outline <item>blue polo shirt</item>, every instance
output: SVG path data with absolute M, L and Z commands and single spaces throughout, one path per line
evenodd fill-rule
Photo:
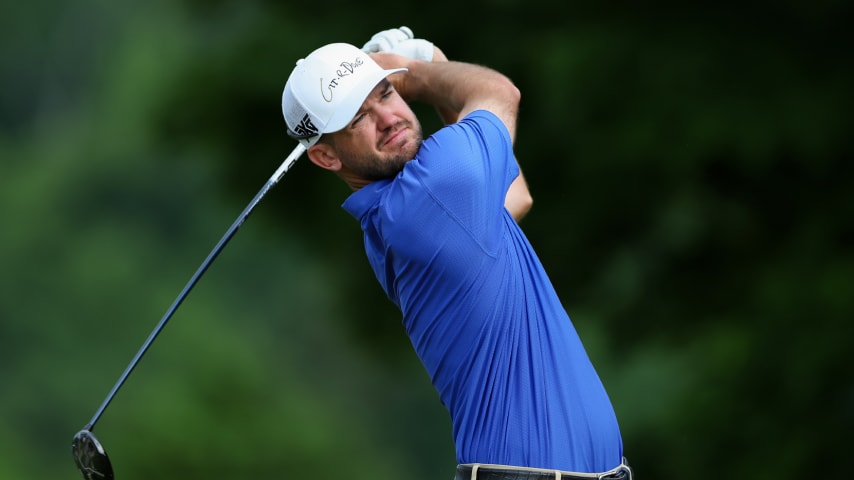
M 508 187 L 519 174 L 507 128 L 493 113 L 477 110 L 458 123 L 445 127 L 424 141 L 417 155 L 395 178 L 372 183 L 349 196 L 342 207 L 361 222 L 367 256 L 381 287 L 402 312 L 404 328 L 452 420 L 458 463 L 487 463 L 599 473 L 621 464 L 622 442 L 612 405 L 547 275 L 525 235 L 503 205 Z

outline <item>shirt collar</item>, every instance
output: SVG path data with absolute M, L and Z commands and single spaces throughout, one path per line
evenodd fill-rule
M 359 221 L 372 208 L 376 205 L 381 192 L 387 185 L 391 183 L 392 179 L 385 179 L 373 182 L 352 193 L 345 201 L 341 207 Z

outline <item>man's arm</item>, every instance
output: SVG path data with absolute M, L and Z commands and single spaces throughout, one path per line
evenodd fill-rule
M 530 210 L 533 204 L 533 200 L 526 181 L 520 167 L 518 177 L 512 182 L 507 192 L 504 203 L 505 207 L 517 222 L 521 220 Z M 451 124 L 460 120 L 458 112 L 436 106 L 437 111 L 445 124 Z M 434 50 L 432 62 L 445 62 L 449 60 L 444 53 L 438 47 L 434 46 Z
M 384 68 L 405 67 L 410 70 L 406 74 L 393 76 L 389 78 L 403 98 L 408 101 L 417 100 L 433 105 L 445 123 L 454 123 L 473 111 L 481 109 L 489 110 L 501 119 L 510 133 L 511 141 L 515 140 L 516 122 L 520 92 L 507 77 L 491 69 L 475 65 L 457 62 L 450 62 L 441 50 L 434 46 L 432 61 L 430 62 L 383 53 L 374 54 L 373 58 Z M 531 208 L 533 200 L 520 168 L 520 174 L 511 184 L 506 194 L 504 206 L 517 222 L 522 219 Z
M 509 187 L 505 199 L 504 206 L 518 223 L 530 210 L 533 204 L 533 199 L 528 188 L 527 183 L 520 168 L 519 174 Z
M 426 62 L 383 52 L 373 54 L 374 59 L 384 68 L 408 68 L 408 72 L 389 77 L 400 95 L 407 101 L 418 101 L 432 105 L 448 114 L 455 113 L 457 118 L 461 118 L 476 110 L 487 110 L 493 113 L 502 121 L 509 132 L 511 140 L 515 139 L 517 114 L 520 95 L 518 88 L 505 76 L 494 70 L 482 66 L 466 63 L 449 61 L 443 62 Z
M 457 112 L 447 108 L 436 106 L 436 109 L 440 117 L 446 125 L 453 124 L 460 120 L 460 118 Z M 449 60 L 444 53 L 438 48 L 434 44 L 432 62 L 446 62 Z

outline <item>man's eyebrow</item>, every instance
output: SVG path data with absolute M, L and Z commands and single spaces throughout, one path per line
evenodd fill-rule
M 386 79 L 382 79 L 374 88 L 369 95 L 369 97 L 380 96 L 384 95 L 392 86 L 390 82 Z
M 388 90 L 392 88 L 391 82 L 387 79 L 382 79 L 374 88 L 366 99 L 376 96 L 381 96 L 385 94 Z M 354 116 L 354 120 L 361 114 L 365 112 L 365 105 L 364 101 L 362 105 L 359 109 Z
M 378 91 L 383 92 L 387 90 L 391 87 L 391 83 L 388 79 L 384 79 L 380 81 L 380 83 L 376 86 L 380 87 Z

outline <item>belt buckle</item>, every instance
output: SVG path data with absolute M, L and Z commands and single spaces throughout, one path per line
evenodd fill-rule
M 624 463 L 611 471 L 602 473 L 597 476 L 597 480 L 607 480 L 610 478 L 617 479 L 632 480 L 632 471 L 630 467 Z M 626 474 L 621 476 L 617 477 L 618 474 Z

